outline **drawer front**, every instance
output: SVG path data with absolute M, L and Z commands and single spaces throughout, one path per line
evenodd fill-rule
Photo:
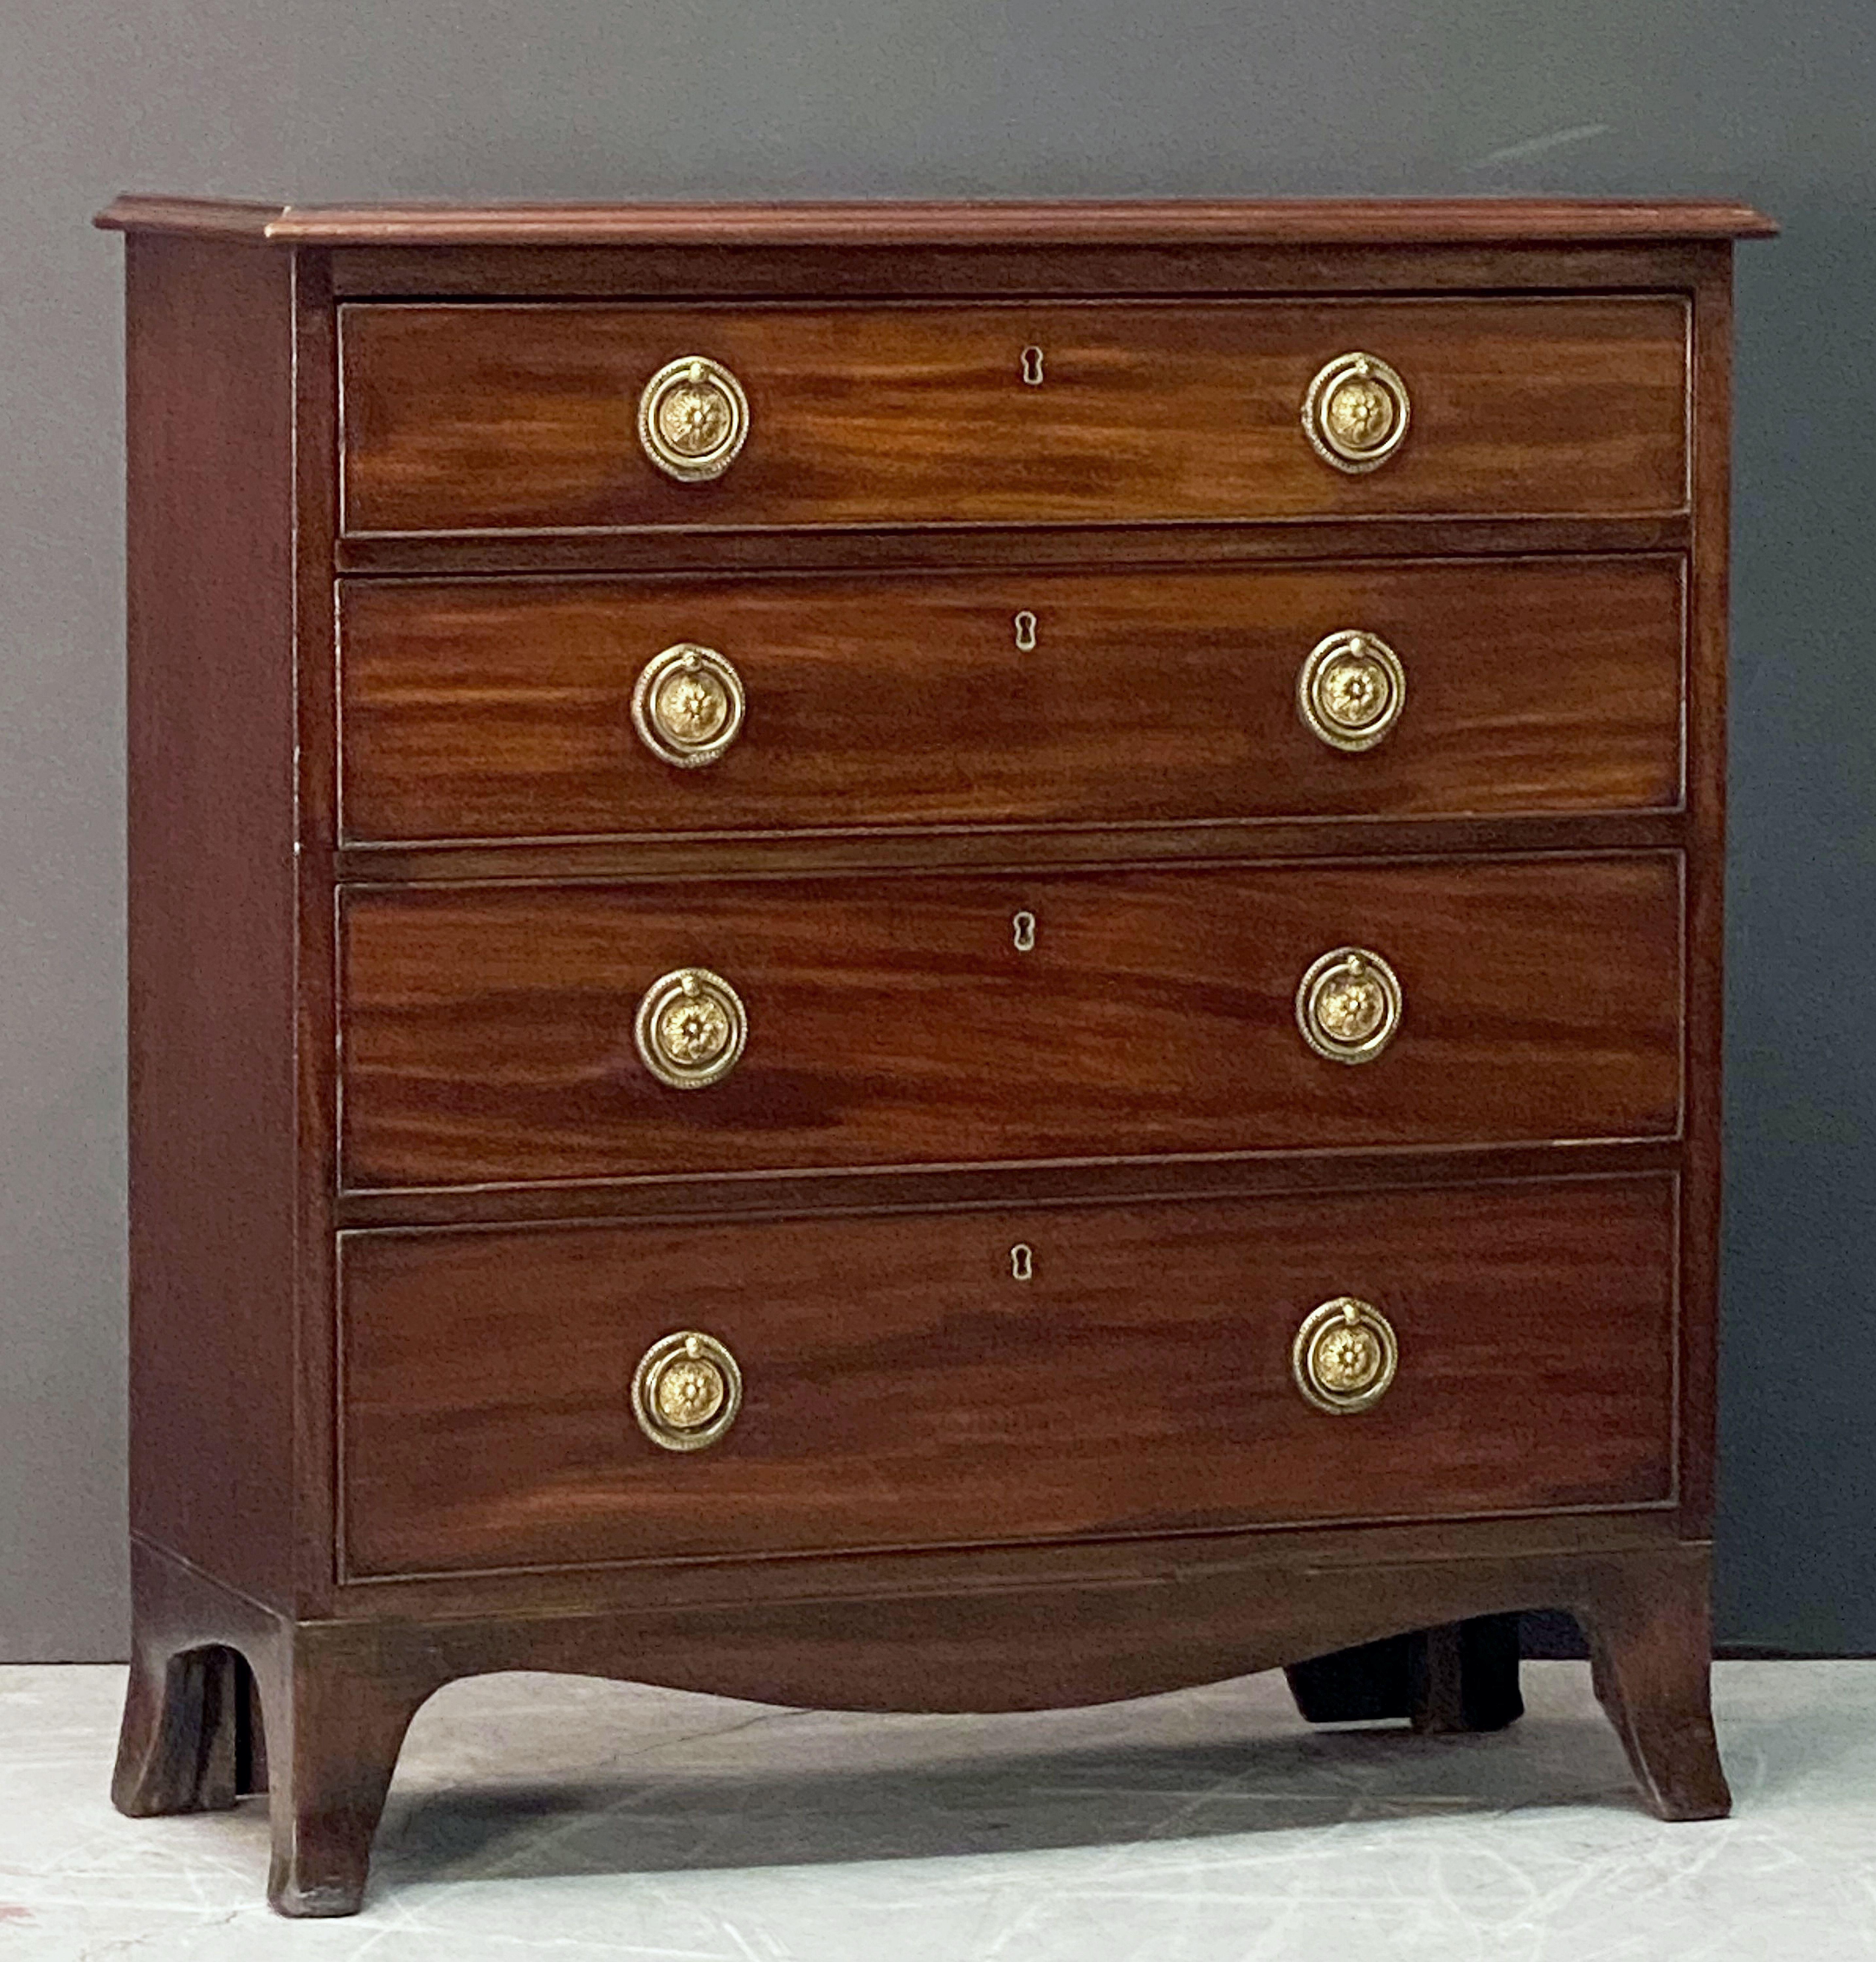
M 1062 524 L 1402 515 L 1660 514 L 1686 507 L 1686 308 L 1678 297 L 665 308 L 620 305 L 351 305 L 342 308 L 343 523 L 353 534 L 621 528 Z M 681 481 L 653 462 L 639 434 L 641 396 L 671 363 L 695 356 L 727 368 L 746 401 L 741 423 L 718 385 L 711 428 L 747 431 L 719 476 Z M 1350 472 L 1323 459 L 1304 432 L 1304 408 L 1315 377 L 1350 352 L 1378 357 L 1405 390 L 1405 435 L 1378 467 Z
M 1681 979 L 1679 855 L 1656 853 L 1591 858 L 1054 874 L 351 889 L 341 920 L 344 1178 L 359 1188 L 833 1168 L 1667 1136 L 1679 1125 Z M 728 983 L 745 1017 L 740 1060 L 708 1087 L 674 1088 L 651 1074 L 635 1044 L 634 1016 L 663 976 L 695 968 Z M 1352 1065 L 1315 1053 L 1299 1029 L 1298 987 L 1318 957 L 1349 946 L 1379 956 L 1398 988 L 1398 1032 L 1373 1059 Z M 698 1056 L 730 1059 L 733 1013 L 717 995 Z M 1378 967 L 1353 990 L 1378 1014 L 1387 1006 Z
M 1683 601 L 1679 558 L 1649 557 L 1176 573 L 343 583 L 340 602 L 344 830 L 355 841 L 555 837 L 657 832 L 722 832 L 935 824 L 1170 822 L 1281 815 L 1424 815 L 1671 808 L 1680 798 Z M 646 705 L 673 649 L 689 646 L 727 664 L 743 708 L 686 749 Z M 1313 730 L 1298 706 L 1302 673 L 1318 647 L 1317 695 L 1343 673 L 1375 677 L 1385 704 Z M 1398 662 L 1399 701 L 1373 657 L 1324 645 L 1349 634 L 1379 641 Z
M 1675 1204 L 1673 1180 L 1655 1176 L 1468 1189 L 849 1220 L 347 1235 L 344 1242 L 344 1547 L 352 1575 L 1037 1539 L 1660 1503 L 1672 1498 Z M 741 1370 L 741 1409 L 717 1443 L 681 1453 L 654 1444 L 632 1414 L 634 1370 L 651 1344 L 687 1329 L 721 1341 Z M 1333 1414 L 1304 1401 L 1292 1374 L 1295 1336 L 1318 1305 L 1346 1296 L 1369 1303 L 1393 1331 L 1395 1378 L 1369 1408 Z

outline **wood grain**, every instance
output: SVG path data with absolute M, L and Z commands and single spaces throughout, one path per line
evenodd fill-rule
M 1682 1566 L 1601 1590 L 1579 1611 L 1590 1641 L 1595 1691 L 1624 1746 L 1644 1802 L 1657 1817 L 1667 1820 L 1713 1820 L 1728 1816 L 1732 1797 L 1718 1756 L 1710 1703 L 1711 1590 L 1707 1574 L 1699 1567 Z
M 349 534 L 669 526 L 1069 524 L 1408 514 L 1650 515 L 1686 506 L 1686 304 L 1669 297 L 1079 304 L 1046 300 L 996 305 L 687 307 L 346 305 L 341 308 L 344 527 Z M 728 363 L 749 392 L 753 433 L 727 475 L 707 484 L 673 483 L 644 457 L 634 427 L 640 391 L 666 362 L 695 353 Z M 1304 438 L 1299 412 L 1312 376 L 1330 359 L 1360 349 L 1399 369 L 1413 395 L 1413 420 L 1402 449 L 1373 473 L 1350 477 L 1322 462 Z M 1018 357 L 1027 344 L 1045 350 L 1045 385 L 1026 385 Z
M 1640 518 L 1352 517 L 1269 524 L 1106 525 L 1058 528 L 707 530 L 647 529 L 631 532 L 376 535 L 339 539 L 335 560 L 341 574 L 462 578 L 542 573 L 713 577 L 745 573 L 896 574 L 983 570 L 1001 574 L 1066 570 L 1094 572 L 1336 562 L 1348 566 L 1405 558 L 1497 558 L 1574 554 L 1600 557 L 1686 552 L 1693 533 L 1685 513 Z
M 1231 863 L 1573 853 L 1577 855 L 1680 848 L 1688 831 L 1683 813 L 1671 810 L 1465 817 L 1249 818 L 1146 824 L 941 826 L 718 834 L 672 832 L 506 842 L 351 842 L 332 855 L 337 876 L 347 884 L 444 884 L 715 877 L 838 877 L 846 874 L 957 871 L 1026 877 L 1051 871 L 1156 865 L 1200 869 Z
M 912 1593 L 834 1603 L 796 1598 L 727 1615 L 713 1606 L 650 1611 L 635 1604 L 563 1614 L 412 1615 L 373 1622 L 290 1623 L 148 1548 L 133 1544 L 140 1671 L 160 1692 L 126 1705 L 118 1789 L 147 1795 L 140 1810 L 172 1810 L 160 1777 L 186 1775 L 204 1749 L 204 1706 L 160 1693 L 191 1673 L 166 1670 L 168 1660 L 215 1650 L 251 1662 L 270 1735 L 271 1902 L 288 1915 L 353 1913 L 364 1898 L 372 1837 L 404 1729 L 418 1705 L 452 1680 L 519 1668 L 625 1677 L 789 1705 L 975 1711 L 1044 1708 L 1130 1698 L 1292 1663 L 1334 1644 L 1365 1642 L 1408 1628 L 1546 1606 L 1568 1607 L 1599 1632 L 1599 1678 L 1649 1799 L 1669 1817 L 1713 1817 L 1725 1794 L 1705 1700 L 1706 1660 L 1698 1638 L 1711 1558 L 1705 1544 L 1620 1545 L 1611 1525 L 1604 1548 L 1494 1555 L 1453 1551 L 1399 1564 L 1373 1556 L 1296 1565 L 1280 1576 L 1254 1561 L 1196 1571 L 1176 1565 L 1124 1585 Z
M 1711 247 L 1698 294 L 1692 375 L 1696 426 L 1693 450 L 1698 539 L 1689 589 L 1688 858 L 1688 1105 L 1683 1289 L 1692 1311 L 1683 1318 L 1681 1368 L 1684 1386 L 1683 1532 L 1694 1539 L 1711 1533 L 1714 1507 L 1716 1362 L 1724 1148 L 1724 992 L 1727 652 L 1732 308 L 1731 248 Z
M 336 1290 L 334 1244 L 337 1133 L 335 891 L 338 767 L 333 566 L 338 488 L 331 461 L 337 444 L 336 320 L 327 268 L 318 255 L 299 255 L 293 264 L 297 334 L 294 359 L 296 582 L 295 848 L 299 895 L 295 1063 L 298 1088 L 299 1222 L 295 1257 L 294 1384 L 297 1443 L 296 1607 L 299 1615 L 314 1619 L 328 1612 L 334 1582 L 334 1351 L 331 1331 Z
M 1136 872 L 1052 877 L 352 890 L 342 920 L 345 1184 L 394 1187 L 845 1166 L 1103 1158 L 1124 1155 L 1673 1135 L 1679 1123 L 1680 989 L 1678 858 L 1667 853 L 1627 858 Z M 726 976 L 747 1005 L 751 1034 L 737 1072 L 706 1091 L 668 1089 L 637 1060 L 631 1030 L 640 995 L 666 971 L 698 964 Z M 1348 943 L 1370 947 L 1395 966 L 1405 996 L 1401 1033 L 1376 1062 L 1353 1068 L 1314 1056 L 1295 1025 L 1294 992 L 1316 956 Z M 1034 951 L 1015 951 L 1011 920 L 1022 909 L 1038 920 Z
M 1657 1178 L 1489 1189 L 1104 1209 L 1069 1216 L 1012 1212 L 833 1222 L 347 1236 L 343 1263 L 344 1548 L 350 1574 L 980 1542 L 1657 1503 L 1672 1495 L 1673 1181 Z M 745 1372 L 744 1408 L 727 1437 L 703 1453 L 671 1454 L 645 1440 L 630 1414 L 628 1385 L 641 1353 L 674 1328 L 700 1328 L 728 1344 Z M 1306 1314 L 1344 1293 L 1373 1302 L 1393 1322 L 1401 1348 L 1396 1383 L 1372 1411 L 1337 1418 L 1308 1406 L 1290 1381 L 1290 1345 Z M 1010 1248 L 1032 1248 L 1032 1279 L 1012 1278 Z
M 283 258 L 185 237 L 132 238 L 127 262 L 128 850 L 130 1507 L 133 1525 L 265 1600 L 291 1599 L 295 1554 L 292 1290 L 298 1187 L 295 1052 L 293 306 L 290 267 Z
M 1328 1190 L 1350 1192 L 1405 1184 L 1449 1186 L 1526 1179 L 1676 1170 L 1686 1155 L 1676 1136 L 1635 1140 L 1552 1140 L 1465 1148 L 1414 1146 L 1196 1156 L 1171 1154 L 1106 1159 L 944 1165 L 922 1169 L 845 1168 L 705 1178 L 682 1171 L 622 1180 L 598 1178 L 545 1183 L 349 1190 L 335 1195 L 334 1213 L 344 1231 L 382 1227 L 519 1225 L 557 1221 L 711 1221 L 789 1216 L 804 1213 L 840 1217 L 897 1209 L 1012 1204 L 1072 1206 L 1152 1200 L 1241 1197 Z
M 270 241 L 307 245 L 389 243 L 462 246 L 491 243 L 626 246 L 703 238 L 720 245 L 896 244 L 936 247 L 998 240 L 1037 249 L 1066 241 L 1091 241 L 1165 246 L 1232 241 L 1424 244 L 1455 241 L 1651 240 L 1771 235 L 1777 227 L 1751 207 L 1728 200 L 1521 198 L 1136 200 L 809 201 L 698 204 L 520 203 L 475 206 L 427 203 L 314 206 L 130 193 L 117 197 L 94 221 L 114 230 L 241 230 Z
M 820 301 L 949 298 L 968 302 L 1059 295 L 1101 298 L 1341 296 L 1687 292 L 1699 282 L 1703 256 L 1731 248 L 1701 240 L 1444 242 L 1405 250 L 1373 241 L 1202 242 L 1172 251 L 1136 242 L 1068 241 L 1040 247 L 991 238 L 918 249 L 852 240 L 816 245 L 746 244 L 731 249 L 673 238 L 622 248 L 570 243 L 340 244 L 323 251 L 335 292 L 347 299 L 642 299 L 663 305 L 707 299 L 800 298 Z
M 622 581 L 343 582 L 340 589 L 344 836 L 350 842 L 546 839 L 660 832 L 700 834 L 974 824 L 1159 823 L 1271 816 L 1393 816 L 1673 808 L 1680 799 L 1681 563 L 1667 557 L 1123 574 L 1067 573 Z M 645 661 L 679 641 L 702 642 L 733 662 L 749 697 L 745 730 L 730 752 L 704 769 L 674 769 L 637 740 L 630 717 L 633 686 Z M 1325 635 L 1353 627 L 1385 639 L 1407 669 L 1406 715 L 1377 749 L 1351 756 L 1324 745 L 1296 713 L 1298 669 Z M 1036 616 L 1035 647 L 1019 649 L 1012 622 L 1020 609 Z
M 404 1724 L 441 1683 L 486 1669 L 571 1669 L 779 1702 L 880 1708 L 1030 1708 L 1149 1693 L 1393 1637 L 1424 1660 L 1426 1721 L 1497 1721 L 1515 1698 L 1473 1698 L 1443 1626 L 1558 1606 L 1584 1619 L 1601 1692 L 1651 1805 L 1676 1818 L 1724 1809 L 1705 1693 L 1718 1195 L 1730 239 L 1770 228 L 1743 206 L 1528 200 L 1078 206 L 332 208 L 127 199 L 102 217 L 129 240 L 132 1443 L 135 1647 L 116 1796 L 134 1813 L 214 1807 L 270 1783 L 281 1909 L 351 1912 Z M 623 691 L 666 636 L 723 644 L 752 685 L 746 740 L 716 769 L 679 780 L 636 752 Z M 678 487 L 641 459 L 633 420 L 644 377 L 693 346 L 739 369 L 756 411 L 750 447 L 719 484 Z M 644 1342 L 702 1321 L 743 1356 L 749 1401 L 723 1446 L 686 1460 L 641 1441 L 621 1401 Z M 654 975 L 701 960 L 735 980 L 753 1018 L 742 1069 L 695 1095 L 655 1085 L 632 1053 L 631 1012 Z M 1367 757 L 1319 752 L 1293 721 L 1294 663 L 1333 625 L 1408 642 L 1408 717 Z M 1289 1388 L 1286 1343 L 1300 1310 L 1345 1287 L 1379 1300 L 1404 1335 L 1402 1375 L 1366 1417 L 1322 1417 Z M 1302 442 L 1297 402 L 1322 360 L 1355 346 L 1395 362 L 1414 391 L 1407 447 L 1372 477 L 1333 473 Z M 1347 941 L 1385 954 L 1406 986 L 1401 1037 L 1371 1069 L 1320 1062 L 1296 1034 L 1291 995 L 1308 960 Z M 1034 656 L 1003 638 L 1018 606 L 1041 617 Z M 1045 348 L 1044 386 L 1016 379 L 1028 342 Z

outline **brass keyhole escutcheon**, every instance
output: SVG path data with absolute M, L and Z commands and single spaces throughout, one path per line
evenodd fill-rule
M 1379 1056 L 1392 1040 L 1399 1026 L 1405 1002 L 1398 976 L 1386 960 L 1369 950 L 1350 945 L 1331 951 L 1314 961 L 1302 976 L 1296 999 L 1296 1019 L 1302 1034 L 1312 1051 L 1326 1059 L 1347 1064 L 1365 1064 Z
M 1326 745 L 1347 753 L 1360 753 L 1376 746 L 1395 727 L 1405 705 L 1406 682 L 1404 666 L 1394 650 L 1377 636 L 1354 630 L 1339 630 L 1320 641 L 1301 666 L 1297 682 L 1297 709 L 1306 726 Z
M 1393 1328 L 1378 1309 L 1356 1296 L 1340 1296 L 1322 1303 L 1304 1319 L 1292 1344 L 1292 1374 L 1299 1392 L 1313 1407 L 1333 1414 L 1350 1414 L 1372 1408 L 1385 1395 L 1395 1378 L 1399 1348 Z
M 642 448 L 654 465 L 677 481 L 698 483 L 722 475 L 740 453 L 750 430 L 749 402 L 740 383 L 727 367 L 705 356 L 689 354 L 666 364 L 647 383 L 640 398 L 637 424 Z
M 686 1090 L 706 1088 L 727 1076 L 740 1059 L 746 1039 L 747 1021 L 743 1002 L 727 980 L 706 968 L 674 970 L 654 982 L 641 998 L 634 1021 L 634 1040 L 641 1060 L 654 1078 L 670 1087 Z
M 634 1372 L 631 1392 L 632 1409 L 641 1428 L 652 1442 L 670 1451 L 687 1452 L 704 1449 L 717 1442 L 733 1424 L 740 1409 L 743 1388 L 740 1369 L 726 1345 L 702 1331 L 686 1331 L 666 1335 L 646 1350 Z
M 1015 644 L 1018 651 L 1033 652 L 1037 645 L 1038 620 L 1034 612 L 1024 609 L 1017 612 L 1014 617 Z
M 1032 1248 L 1027 1243 L 1018 1243 L 1011 1247 L 1010 1263 L 1012 1278 L 1019 1282 L 1027 1282 L 1034 1277 L 1034 1258 Z
M 664 650 L 647 663 L 634 685 L 631 707 L 633 724 L 641 741 L 658 759 L 680 769 L 705 766 L 717 761 L 737 739 L 743 722 L 746 693 L 733 664 L 716 650 L 695 643 L 679 643 Z
M 1024 953 L 1034 951 L 1037 940 L 1037 923 L 1036 915 L 1026 909 L 1017 911 L 1012 917 L 1012 942 L 1016 951 Z
M 1311 382 L 1302 403 L 1302 417 L 1305 433 L 1317 454 L 1336 468 L 1350 474 L 1363 474 L 1378 468 L 1397 452 L 1408 433 L 1411 405 L 1406 384 L 1396 370 L 1378 356 L 1350 351 L 1325 364 Z
M 1027 385 L 1041 386 L 1044 379 L 1044 352 L 1040 346 L 1031 345 L 1023 349 L 1021 356 L 1021 379 Z

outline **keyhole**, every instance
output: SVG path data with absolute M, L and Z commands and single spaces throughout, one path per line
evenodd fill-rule
M 1023 349 L 1021 357 L 1022 380 L 1029 385 L 1039 386 L 1044 382 L 1043 352 L 1039 346 L 1031 345 Z
M 1018 651 L 1034 651 L 1037 645 L 1037 621 L 1035 614 L 1025 609 L 1017 613 L 1014 617 L 1015 643 Z
M 1010 1261 L 1012 1277 L 1020 1282 L 1027 1282 L 1033 1277 L 1034 1269 L 1032 1250 L 1027 1244 L 1018 1243 L 1010 1249 Z
M 1034 949 L 1036 941 L 1037 921 L 1034 914 L 1025 909 L 1017 912 L 1014 915 L 1012 922 L 1014 944 L 1017 951 L 1026 953 Z

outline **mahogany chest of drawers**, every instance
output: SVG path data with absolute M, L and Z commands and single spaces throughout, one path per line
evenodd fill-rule
M 1307 1715 L 1410 1713 L 1426 1728 L 1489 1727 L 1516 1714 L 1514 1614 L 1572 1609 L 1647 1801 L 1668 1818 L 1725 1810 L 1708 1707 L 1731 249 L 1765 222 L 1730 206 L 1454 203 L 308 210 L 127 199 L 102 221 L 128 232 L 133 1663 L 115 1797 L 132 1813 L 214 1807 L 271 1788 L 276 1905 L 299 1915 L 353 1910 L 400 1738 L 420 1701 L 452 1677 L 515 1666 L 611 1674 L 790 1704 L 987 1711 L 1117 1698 L 1283 1664 Z

